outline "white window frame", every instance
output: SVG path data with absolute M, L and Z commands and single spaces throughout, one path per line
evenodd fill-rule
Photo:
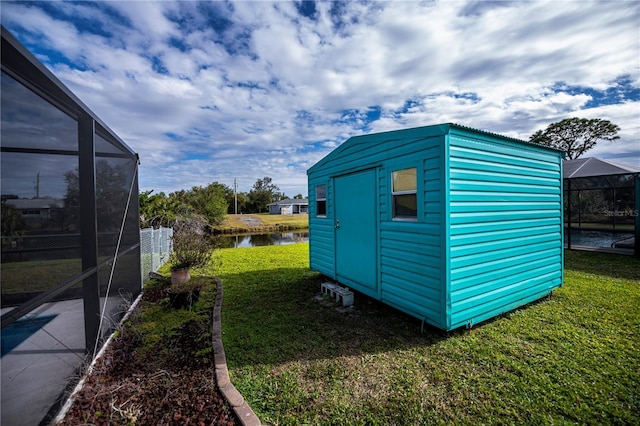
M 418 220 L 418 199 L 417 195 L 418 191 L 418 167 L 406 167 L 404 168 L 392 170 L 390 174 L 391 192 L 391 206 L 392 220 L 397 221 L 409 221 L 414 222 Z M 395 172 L 399 172 L 405 170 L 409 170 L 414 168 L 416 176 L 415 189 L 412 190 L 394 191 L 394 181 L 393 176 Z M 403 216 L 397 215 L 395 210 L 396 206 L 395 197 L 398 196 L 402 196 L 403 195 L 415 195 L 416 201 L 416 211 L 415 216 Z
M 315 215 L 316 217 L 325 218 L 327 217 L 327 208 L 326 193 L 327 187 L 326 183 L 321 185 L 316 185 L 315 188 L 315 193 L 316 197 L 315 202 L 316 203 L 315 208 Z M 319 214 L 318 211 L 318 203 L 320 202 L 324 202 L 324 214 Z M 320 187 L 324 187 L 324 197 L 320 198 L 318 196 L 318 188 Z

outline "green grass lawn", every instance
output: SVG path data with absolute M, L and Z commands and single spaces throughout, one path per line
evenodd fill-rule
M 265 212 L 260 214 L 244 214 L 240 215 L 228 214 L 222 223 L 214 228 L 219 232 L 224 233 L 251 233 L 283 231 L 308 228 L 308 214 L 282 215 L 272 215 Z M 243 220 L 249 219 L 249 222 Z
M 82 272 L 80 259 L 62 259 L 57 260 L 5 263 L 2 265 L 0 274 L 2 282 L 2 293 L 13 293 L 45 291 L 71 277 Z
M 566 252 L 566 284 L 551 297 L 467 330 L 445 333 L 429 327 L 422 334 L 420 321 L 358 294 L 354 311 L 344 313 L 315 299 L 320 292 L 321 277 L 308 269 L 308 244 L 293 245 L 219 250 L 215 256 L 219 264 L 215 272 L 224 282 L 223 319 L 223 340 L 232 381 L 265 424 L 447 424 L 522 423 L 639 424 L 640 416 L 640 261 L 627 256 L 580 252 Z
M 70 259 L 61 259 L 37 261 L 3 263 L 0 270 L 0 278 L 2 285 L 2 294 L 41 292 L 46 291 L 68 279 L 82 272 L 82 266 L 81 259 L 77 258 Z M 149 255 L 143 253 L 142 256 L 146 258 L 146 263 L 150 265 Z M 109 258 L 102 256 L 98 260 L 99 263 L 103 262 Z M 80 286 L 83 284 L 79 283 L 75 286 Z

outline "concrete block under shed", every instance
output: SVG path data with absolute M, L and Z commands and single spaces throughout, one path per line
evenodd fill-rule
M 337 302 L 341 302 L 342 306 L 352 306 L 354 302 L 354 297 L 353 292 L 345 288 L 344 288 L 332 283 L 326 282 L 321 284 L 321 290 L 323 295 L 327 295 L 331 297 L 337 301 Z

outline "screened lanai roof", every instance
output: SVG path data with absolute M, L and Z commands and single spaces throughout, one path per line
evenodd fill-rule
M 563 178 L 567 179 L 587 177 L 640 173 L 640 167 L 634 165 L 602 159 L 593 157 L 570 160 L 563 161 Z

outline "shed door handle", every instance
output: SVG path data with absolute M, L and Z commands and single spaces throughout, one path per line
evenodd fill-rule
M 335 229 L 339 229 L 340 227 L 340 221 L 338 220 L 336 220 L 335 227 Z

